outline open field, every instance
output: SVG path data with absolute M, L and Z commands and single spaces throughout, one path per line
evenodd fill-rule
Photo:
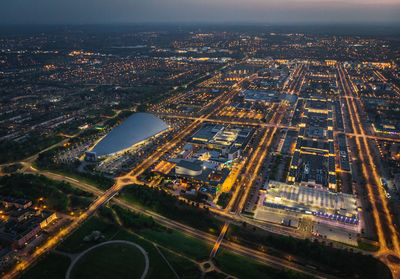
M 65 274 L 67 270 L 70 263 L 70 259 L 65 256 L 53 253 L 51 253 L 44 256 L 36 265 L 29 269 L 23 274 L 18 279 L 41 279 L 45 278 L 58 279 L 65 279 Z
M 81 258 L 79 260 L 73 268 L 71 275 L 71 279 L 99 278 L 121 279 L 126 278 L 141 278 L 145 268 L 145 258 L 138 248 L 133 246 L 121 243 L 110 243 L 94 249 L 90 251 Z

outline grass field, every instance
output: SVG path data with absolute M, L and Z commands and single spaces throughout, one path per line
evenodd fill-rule
M 84 237 L 91 234 L 95 230 L 99 231 L 105 236 L 105 240 L 108 240 L 120 230 L 117 226 L 105 222 L 98 218 L 93 217 L 89 219 L 82 225 L 72 234 L 65 240 L 59 245 L 57 249 L 65 252 L 74 253 L 81 252 L 92 246 L 95 243 L 85 242 L 83 240 Z
M 96 248 L 90 251 L 79 260 L 74 267 L 71 274 L 71 279 L 84 279 L 91 278 L 114 279 L 132 278 L 133 279 L 142 277 L 145 267 L 145 258 L 138 248 L 124 243 L 110 243 Z
M 293 272 L 289 270 L 279 270 L 263 264 L 232 253 L 220 248 L 215 259 L 216 266 L 220 268 L 222 272 L 223 271 L 230 274 L 242 279 L 255 279 L 259 278 L 266 279 L 304 279 L 313 278 L 308 276 Z
M 26 271 L 23 275 L 18 278 L 21 279 L 41 279 L 45 278 L 58 279 L 65 279 L 65 274 L 70 264 L 70 259 L 65 256 L 53 253 L 50 253 L 42 258 L 36 265 Z
M 92 217 L 62 243 L 57 249 L 63 251 L 73 253 L 79 253 L 97 243 L 91 242 L 84 242 L 83 238 L 94 230 L 98 230 L 105 235 L 105 240 L 128 240 L 141 246 L 148 254 L 150 264 L 147 279 L 169 279 L 175 277 L 173 273 L 163 258 L 154 246 L 152 242 L 165 247 L 181 255 L 176 255 L 160 247 L 161 252 L 182 279 L 191 279 L 200 278 L 200 269 L 196 264 L 182 256 L 201 262 L 207 259 L 211 250 L 211 246 L 200 240 L 189 237 L 173 230 L 151 229 L 136 230 L 134 234 L 114 224 L 109 223 L 97 217 Z M 125 270 L 131 275 L 140 269 L 139 277 L 143 269 L 139 268 L 143 263 L 137 260 L 138 255 L 131 251 L 122 252 L 128 254 L 120 259 L 121 248 L 108 247 L 107 246 L 97 248 L 82 258 L 83 262 L 78 262 L 72 273 L 71 279 L 96 278 L 133 278 L 126 275 Z M 219 250 L 215 259 L 216 266 L 222 271 L 243 279 L 249 278 L 254 279 L 258 278 L 267 279 L 300 279 L 311 278 L 291 271 L 275 269 L 224 250 Z M 68 258 L 56 254 L 50 255 L 41 260 L 21 278 L 25 279 L 48 278 L 63 279 L 70 262 Z M 224 278 L 222 274 L 215 272 L 209 272 L 205 278 Z M 120 272 L 113 272 L 116 267 Z M 111 261 L 113 265 L 107 266 Z M 103 272 L 97 274 L 102 268 Z M 134 262 L 140 263 L 139 267 Z M 107 277 L 109 273 L 113 277 Z
M 174 278 L 174 275 L 164 260 L 153 245 L 149 242 L 138 237 L 122 229 L 113 239 L 126 240 L 134 242 L 143 247 L 148 254 L 150 263 L 149 270 L 148 274 L 146 279 L 167 279 Z
M 215 272 L 217 271 L 213 271 L 211 272 L 206 273 L 206 274 L 204 278 L 207 279 L 225 279 L 226 277 L 227 276 L 221 273 Z
M 163 254 L 174 269 L 181 279 L 197 279 L 201 277 L 201 271 L 198 265 L 197 264 L 182 257 L 176 255 L 164 249 L 160 248 Z
M 200 240 L 186 236 L 180 232 L 174 231 L 158 231 L 147 229 L 137 232 L 141 235 L 147 239 L 150 239 L 155 242 L 163 246 L 180 253 L 186 256 L 199 261 L 206 260 L 208 257 L 212 248 L 211 246 L 204 242 Z

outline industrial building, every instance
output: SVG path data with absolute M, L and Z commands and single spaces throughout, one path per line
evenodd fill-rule
M 233 161 L 240 157 L 241 152 L 246 146 L 254 133 L 254 129 L 249 127 L 229 126 L 210 124 L 205 124 L 193 134 L 188 143 L 171 158 L 158 162 L 152 170 L 155 173 L 171 177 L 180 181 L 185 189 L 195 189 L 195 191 L 214 198 L 229 175 Z
M 359 217 L 357 200 L 355 196 L 349 194 L 334 192 L 328 190 L 298 185 L 290 185 L 285 183 L 270 181 L 265 190 L 262 190 L 255 214 L 255 219 L 260 219 L 265 221 L 269 221 L 266 212 L 270 212 L 275 210 L 280 211 L 284 211 L 296 213 L 302 215 L 310 215 L 316 219 L 322 219 L 329 222 L 333 225 L 340 223 L 350 226 L 358 227 L 359 223 Z
M 214 189 L 213 194 L 219 191 L 222 185 L 230 173 L 230 169 L 226 167 L 225 163 L 208 160 L 201 160 L 194 157 L 185 159 L 179 158 L 170 158 L 169 161 L 162 161 L 153 168 L 153 172 L 181 179 L 182 181 L 191 186 L 198 188 L 205 186 L 207 186 Z
M 254 132 L 254 128 L 244 127 L 230 127 L 218 125 L 207 124 L 203 126 L 192 136 L 191 141 L 193 143 L 201 145 L 207 149 L 216 150 L 220 151 L 222 156 L 227 157 L 228 160 L 232 160 L 240 156 L 240 151 L 245 147 L 252 136 Z

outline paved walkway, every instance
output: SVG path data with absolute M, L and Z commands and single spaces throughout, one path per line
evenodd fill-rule
M 70 279 L 71 272 L 76 263 L 80 260 L 80 258 L 84 256 L 84 255 L 92 250 L 105 245 L 109 244 L 120 243 L 129 245 L 134 246 L 139 249 L 145 258 L 145 268 L 141 277 L 141 279 L 145 279 L 149 269 L 149 260 L 147 252 L 140 246 L 137 244 L 129 241 L 121 240 L 113 240 L 105 242 L 93 246 L 89 248 L 81 253 L 76 257 L 73 259 L 66 273 L 65 278 L 66 279 Z

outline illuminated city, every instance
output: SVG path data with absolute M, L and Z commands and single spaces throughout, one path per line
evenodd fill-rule
M 221 0 L 203 2 L 168 0 L 169 4 L 155 0 L 148 4 L 98 1 L 96 8 L 86 0 L 62 4 L 40 0 L 41 11 L 23 0 L 26 4 L 17 18 L 10 15 L 20 8 L 14 3 L 0 3 L 0 148 L 0 278 L 10 279 L 63 278 L 68 279 L 91 278 L 192 279 L 233 278 L 305 278 L 400 278 L 400 36 L 400 3 L 355 0 L 322 4 L 315 2 L 285 0 L 281 2 L 251 0 L 250 6 Z

